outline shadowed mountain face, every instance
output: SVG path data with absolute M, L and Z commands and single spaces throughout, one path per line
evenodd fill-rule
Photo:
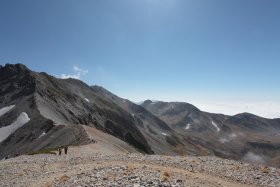
M 139 105 L 121 98 L 98 86 L 89 86 L 77 79 L 58 79 L 47 74 L 34 72 L 20 64 L 8 65 L 0 68 L 0 159 L 9 155 L 20 154 L 44 148 L 84 144 L 90 143 L 94 137 L 89 137 L 89 129 L 95 128 L 118 138 L 121 146 L 123 141 L 133 146 L 139 151 L 151 154 L 180 155 L 188 154 L 195 155 L 214 155 L 222 157 L 262 163 L 267 163 L 280 166 L 279 160 L 280 154 L 280 119 L 267 119 L 246 113 L 233 116 L 203 112 L 191 104 L 178 102 L 155 102 L 148 100 Z
M 129 100 L 123 99 L 111 93 L 105 89 L 99 86 L 93 86 L 92 89 L 99 95 L 121 107 L 124 110 L 131 114 L 131 115 L 135 121 L 135 125 L 141 132 L 154 152 L 154 153 L 158 154 L 179 155 L 188 153 L 188 151 L 183 143 L 179 139 L 175 131 L 171 128 L 164 122 L 149 112 L 143 107 L 135 104 Z
M 47 147 L 55 147 L 67 145 L 88 143 L 89 139 L 82 125 L 86 125 L 100 129 L 121 139 L 129 143 L 137 148 L 141 151 L 148 153 L 152 152 L 141 132 L 135 126 L 133 117 L 127 112 L 114 103 L 95 93 L 93 89 L 79 80 L 71 79 L 64 80 L 55 78 L 44 73 L 37 73 L 31 71 L 23 65 L 18 64 L 16 65 L 8 65 L 0 68 L 0 131 L 9 133 L 8 137 L 0 133 L 0 158 L 10 155 L 20 154 Z M 19 117 L 22 113 L 28 120 L 22 121 Z M 1 142 L 1 135 L 3 140 Z
M 248 113 L 244 113 L 233 116 L 228 116 L 220 114 L 213 114 L 201 111 L 192 105 L 186 103 L 176 102 L 155 102 L 147 100 L 140 104 L 150 112 L 168 124 L 170 128 L 174 130 L 177 135 L 182 135 L 189 138 L 195 139 L 199 139 L 202 146 L 208 149 L 209 153 L 221 157 L 262 163 L 267 162 L 272 162 L 275 164 L 276 160 L 279 160 L 280 150 L 280 126 L 279 119 L 266 119 Z M 183 139 L 182 141 L 183 145 L 185 143 Z

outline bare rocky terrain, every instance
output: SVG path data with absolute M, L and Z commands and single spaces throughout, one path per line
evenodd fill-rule
M 177 156 L 149 155 L 129 152 L 120 149 L 119 151 L 107 149 L 102 145 L 97 143 L 86 145 L 69 147 L 69 153 L 66 155 L 37 154 L 39 155 L 24 155 L 6 160 L 0 161 L 0 186 L 99 186 L 131 186 L 135 187 L 142 186 L 275 186 L 279 186 L 280 182 L 280 169 L 251 164 L 230 160 L 207 156 Z
M 149 186 L 279 186 L 280 148 L 280 119 L 268 119 L 246 113 L 229 116 L 221 114 L 214 114 L 201 111 L 191 104 L 178 102 L 156 102 L 148 100 L 139 105 L 117 96 L 100 86 L 90 86 L 79 80 L 73 79 L 58 79 L 43 72 L 39 73 L 30 70 L 22 64 L 0 66 L 0 159 L 9 158 L 0 162 L 0 186 Z M 43 153 L 55 153 L 59 147 L 70 146 L 69 154 L 61 156 Z M 29 154 L 41 153 L 36 155 Z
M 125 149 L 129 146 L 142 153 L 176 156 L 192 155 L 197 156 L 216 156 L 224 158 L 252 162 L 264 163 L 270 166 L 280 167 L 280 119 L 267 119 L 246 113 L 229 116 L 221 114 L 215 114 L 201 111 L 191 104 L 179 102 L 155 102 L 148 100 L 139 105 L 118 96 L 99 86 L 90 86 L 79 80 L 73 79 L 59 79 L 45 73 L 32 71 L 22 64 L 7 64 L 0 67 L 0 159 L 43 149 L 50 148 L 55 148 L 67 145 L 82 145 L 91 143 L 91 139 L 95 139 L 95 135 L 90 135 L 91 128 L 115 137 L 115 147 L 119 143 L 118 147 Z M 127 146 L 120 142 L 126 142 Z
M 189 150 L 189 154 L 192 152 L 197 155 L 213 155 L 225 158 L 251 162 L 257 162 L 261 164 L 267 163 L 265 164 L 272 166 L 280 167 L 279 157 L 280 151 L 280 125 L 278 119 L 267 119 L 248 113 L 242 113 L 232 116 L 210 113 L 202 111 L 190 104 L 182 102 L 167 102 L 146 100 L 140 105 L 163 121 L 173 130 L 174 130 L 177 137 L 183 142 Z

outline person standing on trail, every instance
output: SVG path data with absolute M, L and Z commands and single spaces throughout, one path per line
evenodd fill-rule
M 59 155 L 61 155 L 62 151 L 60 147 L 58 150 L 59 151 Z
M 68 146 L 67 146 L 63 148 L 65 149 L 64 150 L 65 154 L 67 154 L 68 148 Z

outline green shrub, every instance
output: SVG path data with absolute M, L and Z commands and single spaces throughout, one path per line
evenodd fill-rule
M 47 149 L 43 149 L 29 153 L 27 154 L 29 155 L 44 154 L 52 154 L 56 155 L 56 152 L 54 151 L 58 151 L 59 148 L 45 148 Z

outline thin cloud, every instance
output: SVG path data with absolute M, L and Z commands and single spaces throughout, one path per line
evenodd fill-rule
M 248 152 L 242 159 L 243 160 L 246 162 L 254 163 L 263 164 L 267 161 L 266 160 L 264 156 L 260 155 L 258 155 L 252 152 Z
M 73 70 L 76 72 L 80 75 L 86 75 L 88 72 L 88 70 L 86 70 L 82 69 L 77 66 L 73 66 Z
M 209 102 L 190 102 L 200 109 L 204 111 L 215 113 L 221 113 L 229 115 L 235 115 L 239 113 L 248 112 L 262 117 L 271 118 L 279 118 L 280 116 L 280 102 L 251 101 L 245 102 L 241 102 L 235 101 L 237 102 L 231 101 L 226 102 L 215 102 L 217 103 Z
M 77 66 L 73 66 L 73 69 L 74 73 L 72 74 L 61 74 L 60 78 L 65 79 L 71 78 L 76 79 L 80 79 L 80 77 L 87 74 L 88 72 L 88 70 L 82 69 Z

